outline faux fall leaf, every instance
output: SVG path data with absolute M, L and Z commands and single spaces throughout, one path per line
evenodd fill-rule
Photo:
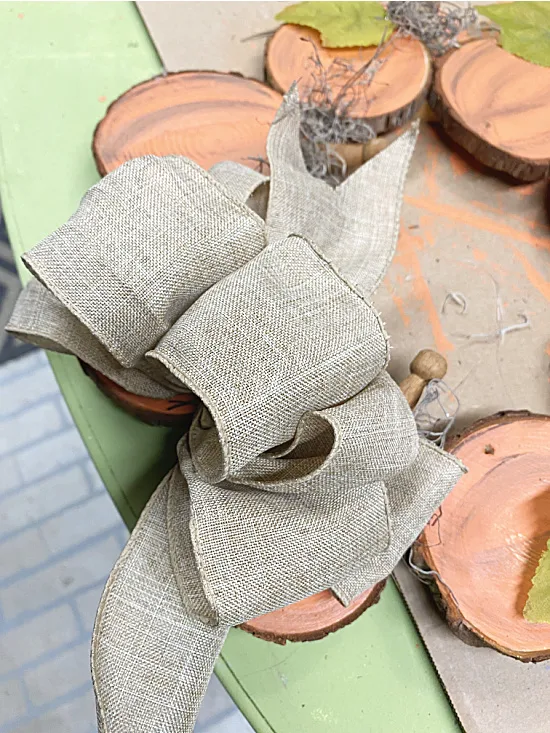
M 501 30 L 500 43 L 505 50 L 526 60 L 542 66 L 550 66 L 550 2 L 509 2 L 477 7 L 478 12 L 499 26 Z
M 379 45 L 385 33 L 387 38 L 394 26 L 385 20 L 385 10 L 380 2 L 339 2 L 327 1 L 325 2 L 303 2 L 287 7 L 276 16 L 276 20 L 286 23 L 301 25 L 316 29 L 320 32 L 322 45 L 326 47 L 339 48 L 359 46 L 368 46 Z
M 524 611 L 524 617 L 529 621 L 535 623 L 546 623 L 550 624 L 550 539 L 547 548 L 540 559 L 537 569 Z

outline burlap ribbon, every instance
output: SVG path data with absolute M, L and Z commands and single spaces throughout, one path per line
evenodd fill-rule
M 269 134 L 270 180 L 235 163 L 219 164 L 209 174 L 185 158 L 144 158 L 128 162 L 88 191 L 74 217 L 23 258 L 37 279 L 27 286 L 16 307 L 8 330 L 41 346 L 77 355 L 131 391 L 161 398 L 190 388 L 204 403 L 189 432 L 179 443 L 177 464 L 152 496 L 105 588 L 94 629 L 92 664 L 100 730 L 106 733 L 180 733 L 191 730 L 205 689 L 229 627 L 331 587 L 344 604 L 390 572 L 463 471 L 459 463 L 430 444 L 419 440 L 412 414 L 401 393 L 385 371 L 389 354 L 383 324 L 367 299 L 384 274 L 395 248 L 403 183 L 417 133 L 412 129 L 334 189 L 307 174 L 299 147 L 299 111 L 295 90 L 286 98 Z

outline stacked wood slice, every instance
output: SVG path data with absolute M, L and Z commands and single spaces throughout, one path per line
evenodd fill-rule
M 355 83 L 356 92 L 347 113 L 350 117 L 366 121 L 378 136 L 399 128 L 417 116 L 427 97 L 431 80 L 431 61 L 427 50 L 417 39 L 393 37 L 377 57 L 380 65 L 371 83 L 362 87 L 358 79 Z M 266 78 L 275 89 L 285 93 L 296 80 L 302 96 L 306 95 L 319 75 L 315 70 L 316 59 L 326 72 L 334 61 L 343 61 L 345 65 L 337 75 L 331 75 L 332 98 L 335 99 L 344 86 L 354 79 L 358 71 L 377 54 L 377 47 L 334 49 L 322 47 L 319 32 L 306 27 L 288 24 L 277 30 L 266 46 L 265 64 Z
M 256 158 L 265 156 L 265 146 L 269 127 L 283 98 L 279 93 L 263 83 L 234 74 L 211 72 L 190 71 L 158 77 L 133 87 L 111 104 L 105 116 L 98 125 L 94 134 L 93 151 L 99 172 L 104 175 L 131 158 L 147 155 L 184 155 L 207 169 L 220 160 L 231 160 L 253 167 L 258 165 Z
M 518 57 L 501 48 L 495 38 L 484 38 L 468 42 L 458 49 L 437 60 L 433 87 L 430 96 L 430 103 L 436 115 L 451 138 L 485 165 L 524 181 L 533 181 L 544 177 L 550 169 L 550 68 L 539 66 Z
M 242 624 L 240 628 L 262 639 L 284 645 L 288 641 L 311 641 L 320 639 L 350 623 L 379 600 L 386 582 L 385 580 L 378 583 L 360 595 L 347 608 L 342 605 L 329 589 L 301 601 Z
M 198 399 L 193 393 L 187 392 L 169 399 L 159 399 L 137 395 L 129 392 L 99 372 L 83 362 L 81 362 L 83 370 L 95 383 L 101 391 L 124 410 L 138 419 L 149 424 L 157 426 L 177 426 L 183 430 L 189 428 L 199 403 Z
M 185 72 L 155 78 L 130 89 L 113 103 L 97 127 L 93 142 L 93 150 L 99 172 L 105 175 L 126 161 L 144 155 L 184 155 L 207 169 L 217 162 L 231 160 L 253 167 L 258 167 L 260 158 L 265 160 L 267 133 L 282 100 L 279 93 L 264 84 L 238 75 L 212 72 Z M 197 399 L 186 392 L 169 400 L 146 398 L 130 393 L 87 365 L 85 371 L 107 395 L 128 412 L 141 420 L 154 425 L 189 425 L 197 405 Z

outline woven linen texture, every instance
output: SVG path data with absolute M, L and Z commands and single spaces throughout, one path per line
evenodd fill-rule
M 94 335 L 124 367 L 135 366 L 147 350 L 151 349 L 184 311 L 213 284 L 249 260 L 265 245 L 264 223 L 251 209 L 231 197 L 224 186 L 190 160 L 174 156 L 162 158 L 149 156 L 129 161 L 103 179 L 88 191 L 74 216 L 23 258 L 27 266 Z
M 205 479 L 213 483 L 222 480 L 264 451 L 292 438 L 297 424 L 304 411 L 338 403 L 356 394 L 386 365 L 388 357 L 387 341 L 379 318 L 370 306 L 348 286 L 304 239 L 289 236 L 286 240 L 272 243 L 250 262 L 211 288 L 178 320 L 149 356 L 162 362 L 179 379 L 200 396 L 213 419 L 214 427 L 201 428 L 204 419 L 199 415 L 195 420 L 190 433 L 190 443 L 195 461 Z M 205 350 L 206 343 L 216 343 L 216 350 Z
M 390 572 L 464 470 L 455 460 L 419 438 L 406 399 L 385 371 L 389 351 L 383 324 L 367 300 L 386 270 L 396 243 L 403 182 L 418 132 L 414 127 L 335 189 L 308 176 L 300 153 L 298 100 L 295 88 L 287 95 L 268 136 L 270 179 L 235 163 L 219 163 L 209 174 L 185 158 L 140 158 L 122 165 L 88 192 L 74 216 L 24 257 L 35 278 L 21 295 L 9 326 L 11 332 L 47 348 L 76 355 L 130 391 L 160 398 L 191 388 L 203 402 L 190 431 L 178 444 L 176 465 L 154 493 L 108 581 L 99 608 L 92 643 L 92 666 L 100 733 L 190 733 L 218 653 L 230 627 L 331 587 L 344 604 Z
M 189 497 L 181 488 L 181 475 L 176 467 L 156 491 L 140 518 L 131 538 L 111 574 L 99 606 L 92 645 L 92 673 L 97 696 L 99 730 L 106 733 L 158 733 L 191 731 L 218 654 L 228 631 L 228 627 L 202 621 L 201 616 L 208 605 L 201 593 L 201 585 L 195 565 L 188 532 L 181 531 L 189 514 Z M 174 556 L 170 551 L 168 527 L 168 507 L 177 517 L 179 531 Z M 180 564 L 179 585 L 175 580 L 174 559 Z
M 313 242 L 328 260 L 334 263 L 344 278 L 364 295 L 370 296 L 384 276 L 393 256 L 397 243 L 404 182 L 419 130 L 417 121 L 390 145 L 358 169 L 334 189 L 322 180 L 313 178 L 307 171 L 301 151 L 298 135 L 292 133 L 300 125 L 300 110 L 297 89 L 293 88 L 286 96 L 273 124 L 268 139 L 267 151 L 271 169 L 270 193 L 266 220 L 271 237 L 298 234 Z

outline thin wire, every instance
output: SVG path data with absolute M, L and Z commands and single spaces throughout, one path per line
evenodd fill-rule
M 471 34 L 480 33 L 478 12 L 470 4 L 460 5 L 450 2 L 428 2 L 390 1 L 387 5 L 386 17 L 396 26 L 399 34 L 418 38 L 434 55 L 442 55 L 452 48 L 459 47 L 458 37 L 461 31 L 468 29 Z
M 447 436 L 453 425 L 460 407 L 460 401 L 455 391 L 450 388 L 442 379 L 434 379 L 427 384 L 421 398 L 413 411 L 419 435 L 433 442 L 441 448 L 444 448 Z
M 418 538 L 415 543 L 423 547 L 430 548 L 439 546 L 442 544 L 441 533 L 441 527 L 440 523 L 442 516 L 442 510 L 440 506 L 434 513 L 427 524 L 427 525 L 432 527 L 436 527 L 437 533 L 437 542 L 433 543 L 424 542 L 419 539 Z
M 442 305 L 441 311 L 442 315 L 446 313 L 446 306 L 449 300 L 451 300 L 462 308 L 461 314 L 465 314 L 467 312 L 468 304 L 466 297 L 462 293 L 457 291 L 453 291 L 448 293 L 445 298 Z
M 407 558 L 406 565 L 414 576 L 421 582 L 426 585 L 432 585 L 432 581 L 428 578 L 436 578 L 443 587 L 447 590 L 453 601 L 457 609 L 459 609 L 459 603 L 453 591 L 445 582 L 437 571 L 433 570 L 427 570 L 416 565 L 413 560 L 413 546 L 409 549 L 409 553 Z

